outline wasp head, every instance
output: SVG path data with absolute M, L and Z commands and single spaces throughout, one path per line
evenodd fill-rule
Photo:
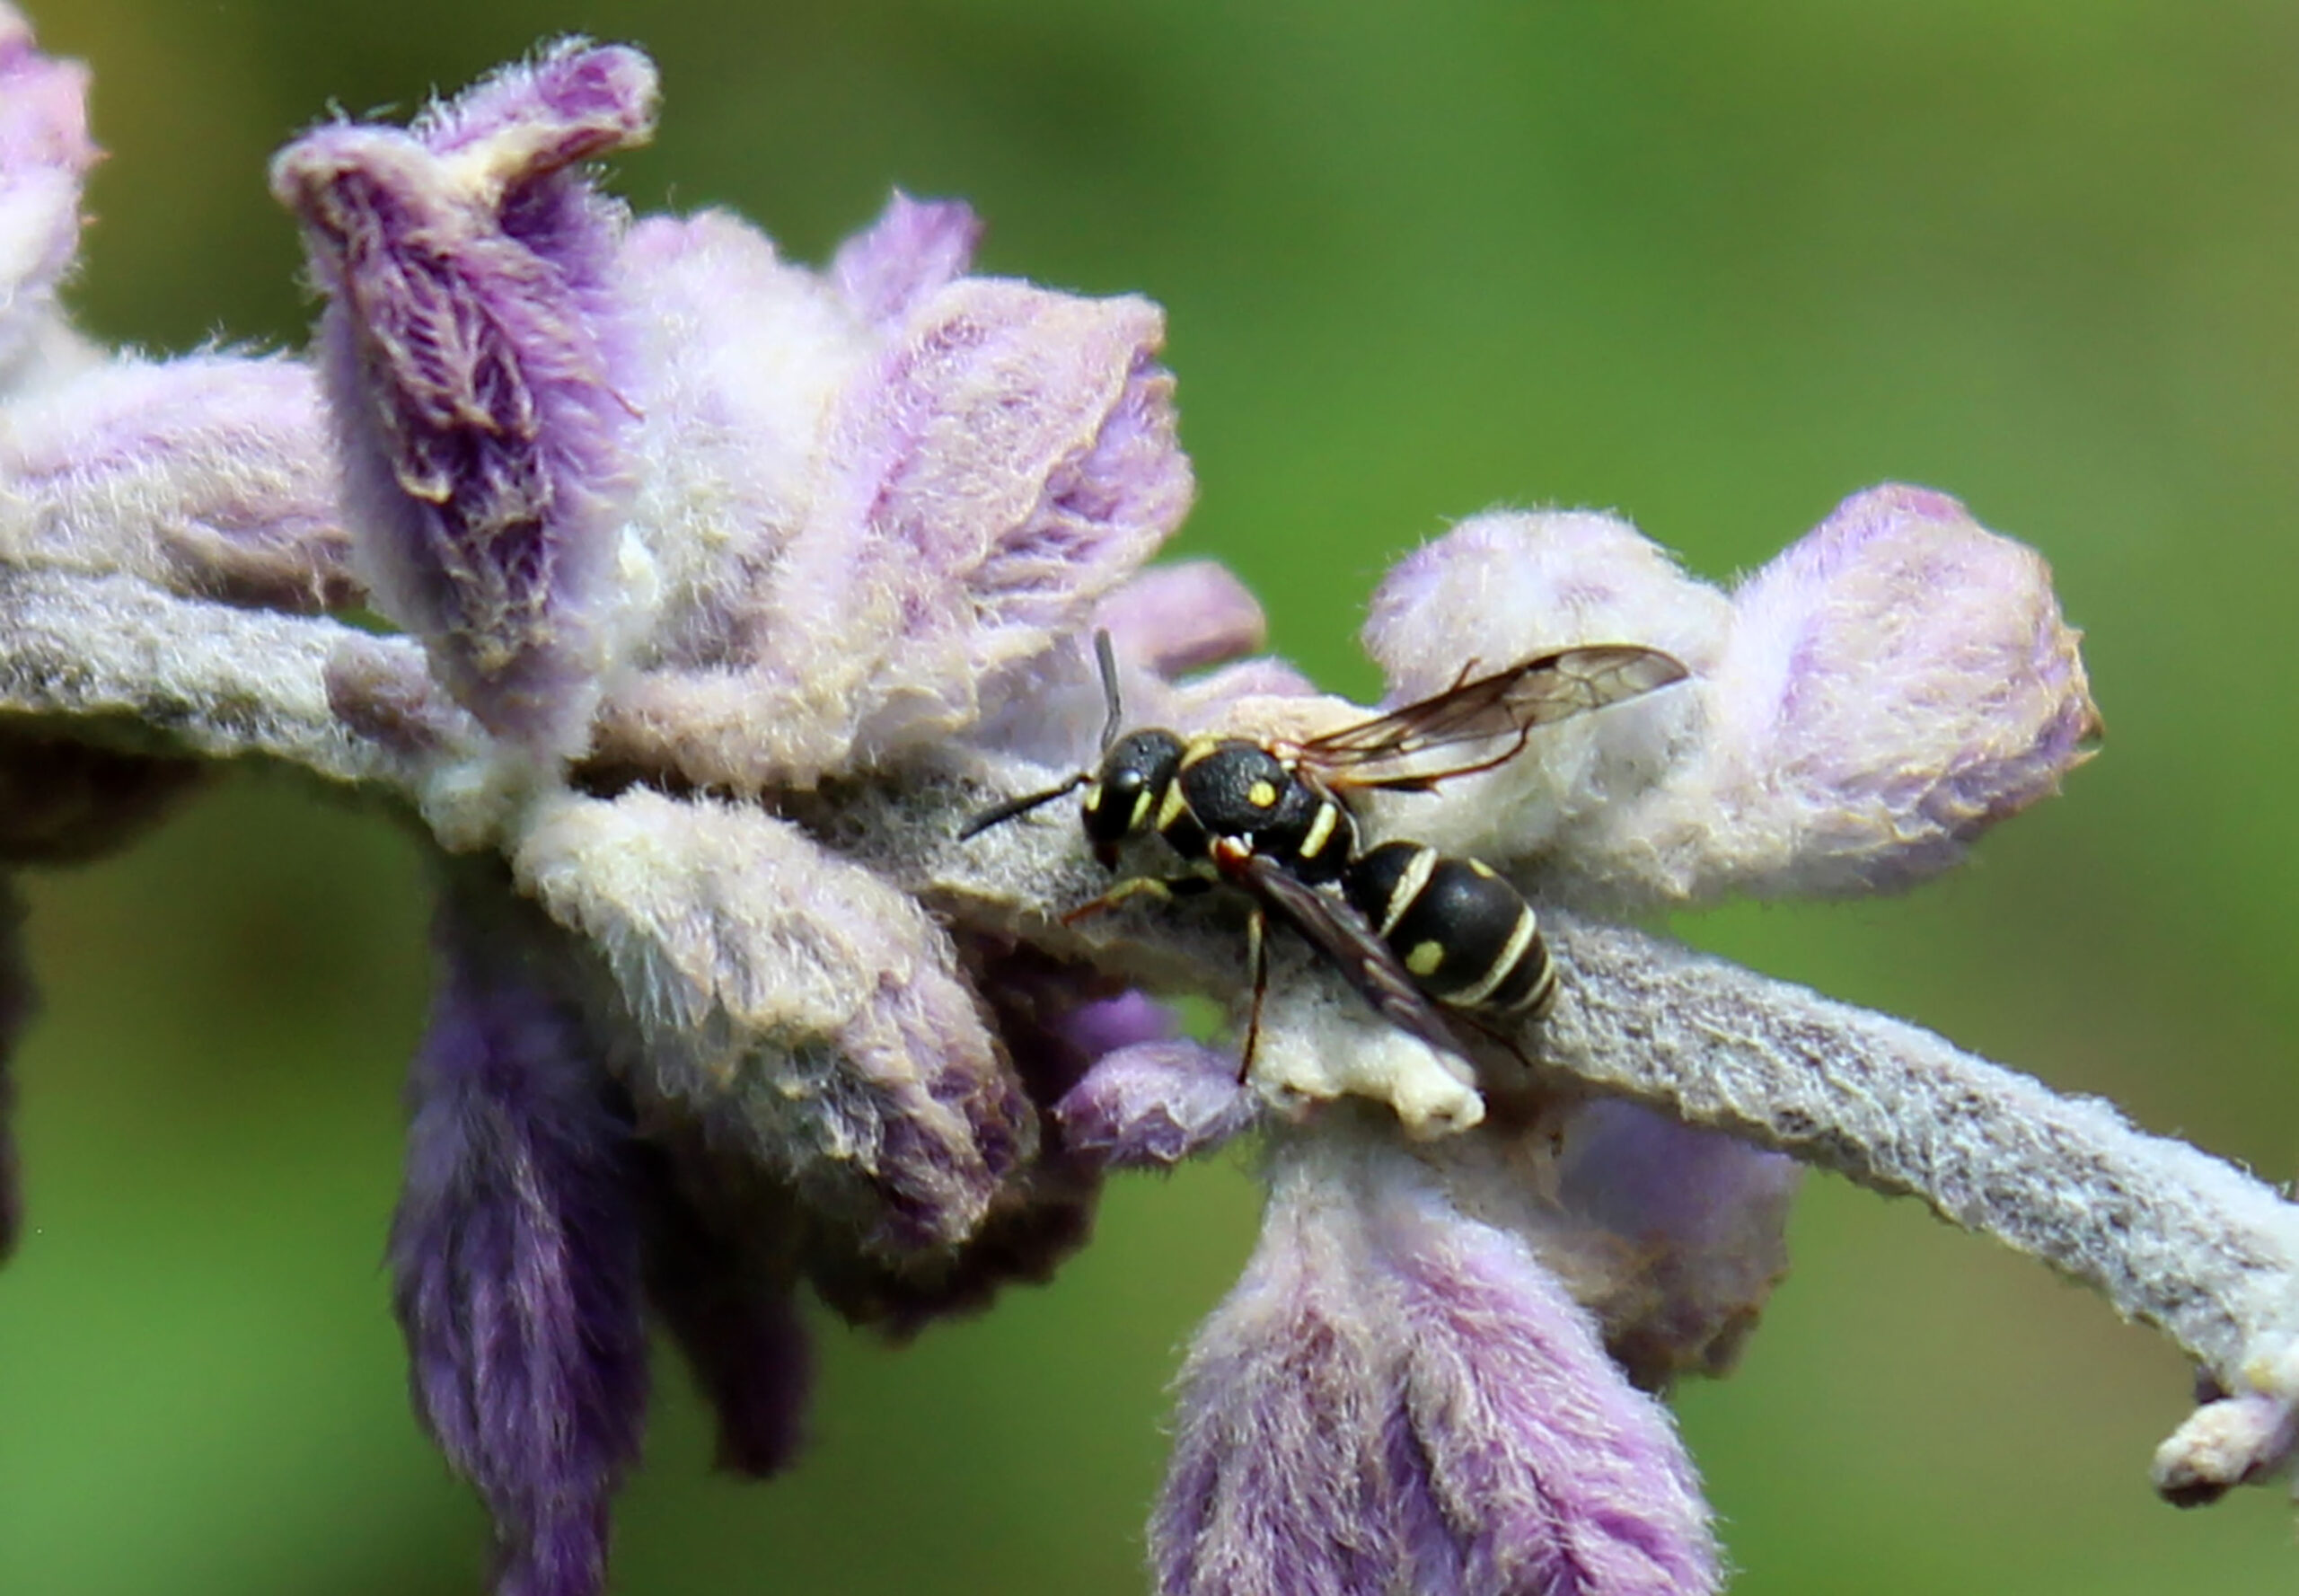
M 1118 850 L 1127 839 L 1151 830 L 1165 794 L 1176 776 L 1184 748 L 1180 739 L 1170 731 L 1149 727 L 1128 734 L 1109 745 L 1096 778 L 1087 788 L 1082 805 L 1084 827 L 1099 860 L 1105 867 L 1114 865 Z

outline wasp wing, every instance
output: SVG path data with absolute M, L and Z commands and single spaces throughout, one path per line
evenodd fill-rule
M 1516 755 L 1534 728 L 1594 711 L 1685 679 L 1691 674 L 1680 661 L 1661 651 L 1636 645 L 1594 645 L 1554 651 L 1473 680 L 1461 680 L 1442 692 L 1293 746 L 1295 761 L 1331 786 L 1428 791 L 1445 780 L 1496 767 Z M 1448 765 L 1415 770 L 1396 768 L 1432 752 L 1506 737 L 1511 742 L 1502 752 Z
M 1398 958 L 1349 904 L 1298 881 L 1269 856 L 1248 852 L 1221 860 L 1224 872 L 1291 923 L 1334 966 L 1381 1018 L 1440 1052 L 1467 1058 L 1464 1046 L 1432 1001 L 1420 991 Z

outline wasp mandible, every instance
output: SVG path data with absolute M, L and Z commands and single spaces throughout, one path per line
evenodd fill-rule
M 1239 1080 L 1252 1070 L 1267 980 L 1266 921 L 1272 911 L 1303 934 L 1384 1018 L 1440 1051 L 1467 1056 L 1440 1006 L 1471 1020 L 1540 1016 L 1554 1001 L 1557 976 L 1531 906 L 1489 865 L 1404 839 L 1362 847 L 1359 818 L 1345 800 L 1355 790 L 1432 791 L 1443 781 L 1497 768 L 1522 753 L 1535 729 L 1622 702 L 1685 679 L 1688 669 L 1670 655 L 1634 644 L 1560 648 L 1472 679 L 1473 661 L 1445 692 L 1303 742 L 1183 736 L 1157 727 L 1124 731 L 1113 647 L 1105 630 L 1094 639 L 1107 711 L 1099 764 L 1053 788 L 1003 802 L 973 816 L 958 833 L 963 841 L 1083 787 L 1082 826 L 1102 866 L 1114 871 L 1128 841 L 1154 834 L 1182 864 L 1178 876 L 1133 875 L 1061 917 L 1066 925 L 1141 895 L 1169 898 L 1229 885 L 1249 898 L 1248 950 L 1254 991 Z M 1469 747 L 1477 755 L 1423 769 L 1424 755 Z

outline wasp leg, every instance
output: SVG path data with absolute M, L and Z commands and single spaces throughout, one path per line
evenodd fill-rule
M 1151 877 L 1135 877 L 1122 881 L 1111 890 L 1065 913 L 1060 921 L 1066 929 L 1086 919 L 1118 906 L 1133 898 L 1147 895 L 1162 900 L 1204 892 L 1213 884 L 1201 877 L 1190 877 L 1166 879 Z
M 1242 1086 L 1249 1077 L 1255 1056 L 1267 984 L 1266 912 L 1257 904 L 1252 908 L 1247 923 L 1248 962 L 1252 975 L 1252 992 L 1247 1028 L 1238 1080 Z

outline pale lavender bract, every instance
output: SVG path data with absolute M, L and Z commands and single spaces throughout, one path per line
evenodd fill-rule
M 1731 892 L 1839 894 L 1903 886 L 1951 865 L 1982 830 L 2045 796 L 2087 754 L 2101 728 L 2076 646 L 2035 552 L 1979 526 L 1956 500 L 1929 490 L 1889 485 L 1857 496 L 1729 595 L 1680 574 L 1670 558 L 1623 521 L 1594 514 L 1492 514 L 1474 519 L 1402 560 L 1377 594 L 1365 639 L 1399 699 L 1442 687 L 1463 650 L 1484 658 L 1519 657 L 1537 648 L 1631 637 L 1670 651 L 1694 670 L 1689 686 L 1545 736 L 1535 758 L 1455 789 L 1417 812 L 1431 840 L 1496 859 L 1538 858 L 1544 883 L 1559 895 L 1642 908 L 1712 899 Z

